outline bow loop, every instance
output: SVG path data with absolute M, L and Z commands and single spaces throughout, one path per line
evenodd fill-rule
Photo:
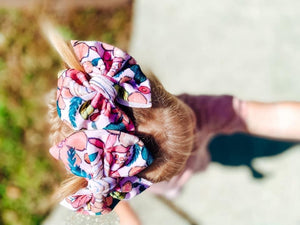
M 49 150 L 54 158 L 59 159 L 64 163 L 67 170 L 76 175 L 83 177 L 89 181 L 87 187 L 82 189 L 78 192 L 67 198 L 70 205 L 77 210 L 82 207 L 89 212 L 87 213 L 94 214 L 87 209 L 92 203 L 95 209 L 97 204 L 101 202 L 105 204 L 100 207 L 98 213 L 104 210 L 111 210 L 114 205 L 110 205 L 108 200 L 111 196 L 115 199 L 129 199 L 140 193 L 150 186 L 151 182 L 141 178 L 136 177 L 137 174 L 151 164 L 153 160 L 151 155 L 140 139 L 134 135 L 122 132 L 112 133 L 108 130 L 101 129 L 99 130 L 84 130 L 73 133 L 63 141 Z
M 115 101 L 125 106 L 142 108 L 151 107 L 151 96 L 150 83 L 132 57 L 118 48 L 99 42 L 72 41 L 73 45 L 74 51 L 85 70 L 86 74 L 74 69 L 69 69 L 62 72 L 58 80 L 57 103 L 58 114 L 62 120 L 67 121 L 75 130 L 86 129 L 100 129 L 104 128 L 109 124 L 120 124 L 120 119 L 124 117 L 123 124 L 128 132 L 133 131 L 133 125 L 129 120 L 122 111 L 115 106 Z M 106 115 L 105 119 L 100 115 Z
M 74 51 L 87 74 L 91 77 L 104 76 L 110 77 L 115 86 L 120 86 L 117 89 L 119 92 L 116 100 L 121 104 L 126 106 L 146 108 L 151 107 L 151 98 L 150 83 L 137 64 L 134 58 L 133 58 L 125 52 L 118 48 L 98 41 L 72 41 Z

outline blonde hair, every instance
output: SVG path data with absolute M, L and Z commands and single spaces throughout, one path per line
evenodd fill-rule
M 176 97 L 165 90 L 163 86 L 154 75 L 150 74 L 148 77 L 151 83 L 152 101 L 152 108 L 145 109 L 121 107 L 123 111 L 129 115 L 133 120 L 136 126 L 136 135 L 141 138 L 154 157 L 154 162 L 146 169 L 138 175 L 154 182 L 158 182 L 171 179 L 174 176 L 181 172 L 193 148 L 194 141 L 195 117 L 193 111 L 184 103 Z M 60 120 L 57 114 L 55 97 L 50 99 L 49 106 L 50 138 L 51 145 L 57 144 L 63 139 L 72 133 L 73 131 L 70 127 Z M 53 36 L 52 32 L 56 32 L 52 27 L 47 26 L 47 36 L 69 68 L 76 68 L 77 70 L 84 71 L 73 51 L 63 40 L 57 33 Z M 86 186 L 87 182 L 83 177 L 72 176 L 64 182 L 62 188 L 58 191 L 61 198 L 65 197 Z

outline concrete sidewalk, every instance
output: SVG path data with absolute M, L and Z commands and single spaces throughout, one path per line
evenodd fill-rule
M 135 2 L 133 31 L 130 52 L 142 66 L 151 69 L 161 80 L 167 89 L 175 94 L 184 92 L 196 94 L 233 94 L 245 99 L 272 101 L 279 100 L 300 100 L 300 30 L 299 1 L 293 0 L 288 2 L 281 0 L 253 1 L 233 0 L 214 0 L 210 1 L 196 0 L 177 1 L 171 0 L 139 0 Z M 225 165 L 214 161 L 205 172 L 194 176 L 187 184 L 181 196 L 170 205 L 146 192 L 131 201 L 134 208 L 138 213 L 144 225 L 170 224 L 175 225 L 195 224 L 208 225 L 300 225 L 300 162 L 300 146 L 286 148 L 277 154 L 264 154 L 252 159 L 252 168 L 245 164 L 235 165 Z M 73 215 L 58 207 L 43 225 L 78 224 L 71 219 Z M 83 224 L 118 224 L 115 214 L 110 217 L 104 221 L 86 220 Z M 254 176 L 254 169 L 264 175 L 260 179 Z

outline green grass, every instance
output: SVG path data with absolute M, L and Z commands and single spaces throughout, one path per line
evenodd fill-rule
M 64 176 L 58 168 L 57 164 L 49 155 L 48 133 L 46 95 L 51 89 L 56 88 L 56 74 L 63 66 L 55 52 L 42 37 L 37 24 L 39 11 L 27 11 L 8 9 L 0 9 L 0 144 L 0 224 L 15 225 L 40 224 L 51 210 L 50 199 L 53 192 Z M 130 32 L 131 6 L 103 11 L 99 9 L 87 9 L 75 10 L 55 17 L 59 24 L 59 30 L 66 39 L 90 40 L 98 40 L 117 45 L 126 50 Z

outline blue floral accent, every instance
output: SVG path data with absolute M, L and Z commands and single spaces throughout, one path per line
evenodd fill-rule
M 128 60 L 124 63 L 120 69 L 120 71 L 116 73 L 113 77 L 115 78 L 119 78 L 123 73 L 125 70 L 131 67 L 131 64 L 129 63 L 130 59 Z
M 126 128 L 124 124 L 122 123 L 118 123 L 120 124 L 110 124 L 108 125 L 104 128 L 102 129 L 107 130 L 113 130 L 122 131 L 126 131 Z
M 61 118 L 61 109 L 59 108 L 58 101 L 56 101 L 57 112 L 59 117 Z
M 74 148 L 70 148 L 68 152 L 67 151 L 68 157 L 68 159 L 70 170 L 73 174 L 78 176 L 91 179 L 91 176 L 89 175 L 77 165 L 75 165 L 76 161 L 76 152 Z
M 97 66 L 98 65 L 98 61 L 102 58 L 96 58 L 91 61 L 91 62 L 93 66 Z
M 96 130 L 97 130 L 97 127 L 95 122 L 93 120 L 92 124 L 92 128 Z
M 145 146 L 143 146 L 142 151 L 142 157 L 146 162 L 148 167 L 150 164 L 152 164 L 153 160 L 153 158 L 149 151 L 148 150 Z
M 141 148 L 138 144 L 134 144 L 133 149 L 133 154 L 130 160 L 126 166 L 129 167 L 137 160 L 141 152 Z
M 122 122 L 123 118 L 123 117 L 124 116 L 120 117 L 118 121 L 115 123 L 108 124 L 105 128 L 102 129 L 106 130 L 115 130 L 125 132 L 127 131 L 126 128 L 125 124 Z
M 98 152 L 96 152 L 94 153 L 89 155 L 89 158 L 92 163 L 96 158 L 98 156 Z
M 138 85 L 143 82 L 147 80 L 146 76 L 143 73 L 138 65 L 133 65 L 130 69 L 134 72 L 135 76 L 134 74 L 134 79 L 135 81 Z
M 73 127 L 75 128 L 77 127 L 76 120 L 76 116 L 75 118 L 78 109 L 81 104 L 83 100 L 79 97 L 73 97 L 71 100 L 71 102 L 69 112 L 69 119 Z

